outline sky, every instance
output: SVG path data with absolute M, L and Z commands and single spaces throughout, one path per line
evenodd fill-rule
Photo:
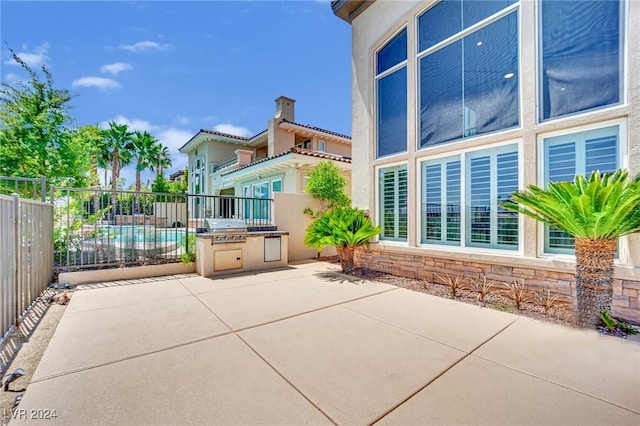
M 69 89 L 74 95 L 71 113 L 77 126 L 91 124 L 104 126 L 111 120 L 129 125 L 132 130 L 149 131 L 170 149 L 173 163 L 167 174 L 186 167 L 187 157 L 177 151 L 200 129 L 211 129 L 242 136 L 252 136 L 267 128 L 267 120 L 275 114 L 275 99 L 282 95 L 296 99 L 295 119 L 299 122 L 351 135 L 350 25 L 333 15 L 329 0 L 283 1 L 22 1 L 1 0 L 0 5 L 0 77 L 3 83 L 14 84 L 27 76 L 12 60 L 8 46 L 34 69 L 46 65 L 53 75 L 55 87 Z M 134 166 L 128 166 L 121 173 L 127 188 L 135 182 Z M 154 177 L 153 173 L 145 172 L 143 181 Z

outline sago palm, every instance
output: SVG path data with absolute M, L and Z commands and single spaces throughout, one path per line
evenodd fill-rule
M 367 245 L 370 239 L 382 232 L 382 228 L 373 225 L 371 221 L 362 210 L 355 208 L 338 208 L 325 213 L 309 225 L 306 230 L 305 244 L 319 251 L 330 246 L 335 246 L 338 252 L 343 272 L 351 273 L 355 270 L 354 257 L 354 251 L 356 247 Z
M 566 232 L 575 238 L 577 303 L 578 309 L 576 321 L 579 326 L 592 327 L 597 324 L 600 310 L 611 310 L 613 273 L 617 238 L 640 231 L 640 174 L 630 181 L 628 171 L 619 170 L 610 174 L 602 174 L 598 171 L 592 173 L 588 180 L 583 176 L 576 176 L 573 182 L 563 182 L 549 183 L 546 190 L 532 185 L 528 187 L 529 192 L 519 192 L 512 194 L 511 199 L 500 206 L 505 209 L 518 212 L 535 219 L 555 229 Z

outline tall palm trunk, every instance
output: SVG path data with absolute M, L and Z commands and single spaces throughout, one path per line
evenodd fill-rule
M 117 190 L 117 181 L 119 176 L 120 168 L 120 164 L 119 153 L 117 148 L 115 148 L 113 153 L 112 162 L 112 190 Z
M 616 239 L 603 239 L 595 240 L 583 238 L 575 238 L 576 262 L 576 282 L 578 309 L 576 321 L 578 326 L 587 327 L 594 327 L 599 323 L 599 310 L 610 310 L 612 301 L 614 261 L 616 250 Z

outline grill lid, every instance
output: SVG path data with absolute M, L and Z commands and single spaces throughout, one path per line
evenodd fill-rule
M 231 233 L 247 233 L 247 227 L 246 223 L 243 219 L 231 218 L 209 218 L 204 220 L 208 231 L 210 232 Z

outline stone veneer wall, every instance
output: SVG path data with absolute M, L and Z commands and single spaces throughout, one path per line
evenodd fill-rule
M 525 280 L 526 286 L 533 290 L 551 290 L 551 294 L 557 294 L 575 304 L 575 275 L 571 273 L 529 268 L 510 265 L 506 262 L 503 264 L 489 263 L 478 261 L 456 260 L 421 254 L 384 250 L 373 248 L 356 250 L 355 261 L 359 267 L 406 277 L 433 281 L 435 274 L 448 274 L 452 277 L 462 275 L 477 278 L 485 274 L 489 280 L 493 280 L 499 283 L 511 283 L 514 279 Z M 640 324 L 640 281 L 614 279 L 613 315 Z

